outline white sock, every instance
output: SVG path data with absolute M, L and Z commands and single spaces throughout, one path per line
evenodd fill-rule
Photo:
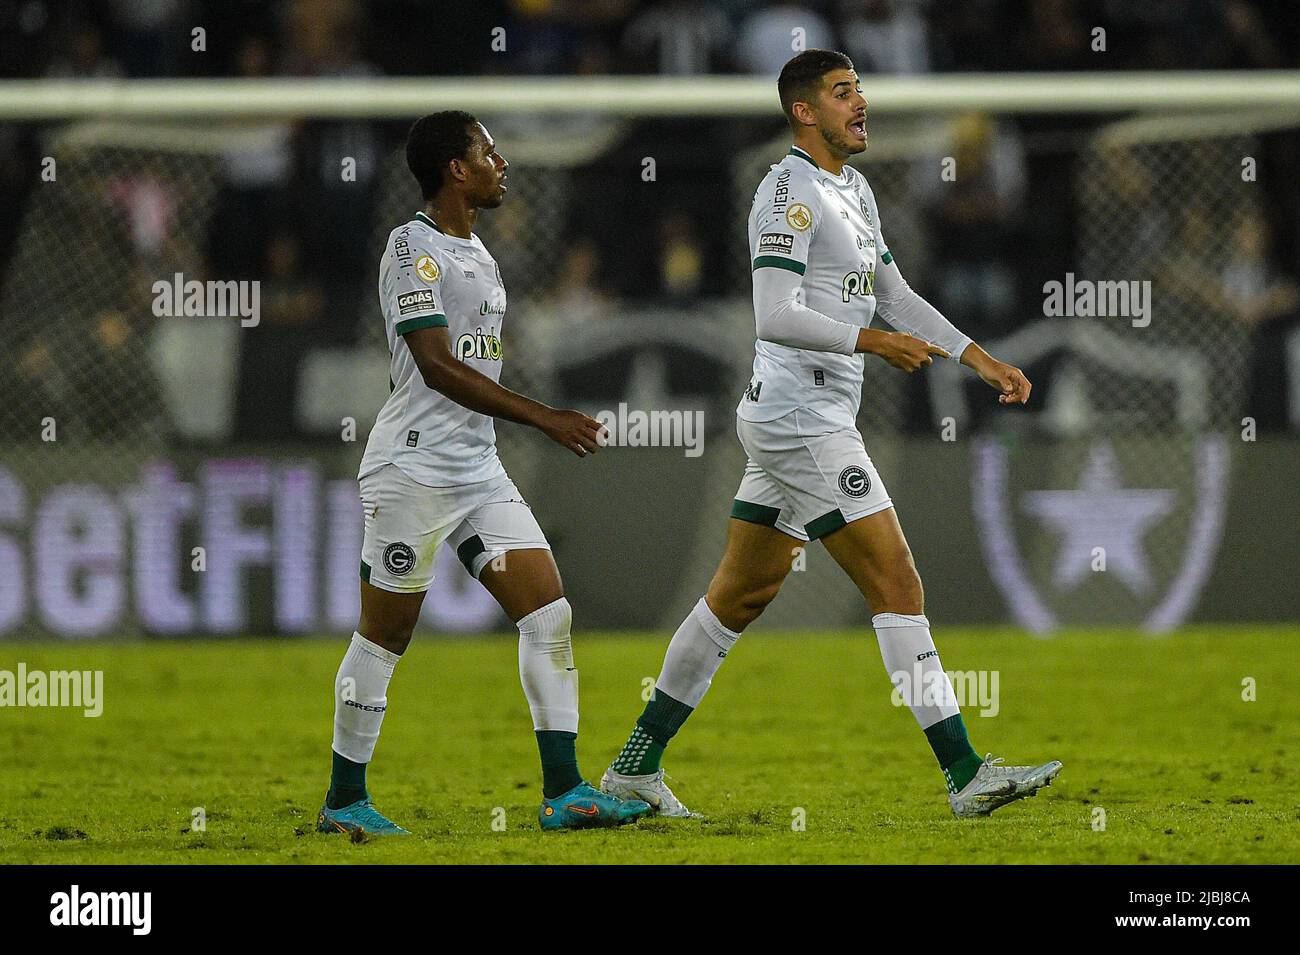
M 576 733 L 578 728 L 578 673 L 574 667 L 570 633 L 572 617 L 571 605 L 562 597 L 521 618 L 517 624 L 520 633 L 519 650 L 519 666 L 521 682 L 531 711 L 535 730 L 550 730 Z
M 656 686 L 673 698 L 693 708 L 698 706 L 711 684 L 711 679 L 740 635 L 723 626 L 702 597 L 681 624 L 670 642 Z
M 355 632 L 336 675 L 333 750 L 353 762 L 366 763 L 371 761 L 387 706 L 386 691 L 399 657 Z
M 923 615 L 883 613 L 873 616 L 872 623 L 877 635 L 885 667 L 895 688 L 895 692 L 909 707 L 923 730 L 960 712 L 951 682 L 943 668 L 929 630 L 928 619 Z

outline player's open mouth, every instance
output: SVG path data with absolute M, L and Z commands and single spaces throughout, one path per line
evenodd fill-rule
M 864 141 L 867 139 L 865 117 L 850 123 L 848 127 L 851 133 L 860 140 Z

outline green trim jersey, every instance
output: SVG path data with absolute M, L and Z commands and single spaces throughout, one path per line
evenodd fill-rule
M 460 486 L 485 481 L 505 473 L 496 453 L 493 417 L 474 412 L 427 386 L 402 336 L 421 328 L 448 327 L 454 356 L 493 380 L 499 382 L 502 364 L 501 326 L 506 310 L 505 290 L 497 263 L 476 235 L 467 240 L 446 234 L 422 211 L 414 219 L 390 232 L 379 270 L 378 292 L 390 354 L 390 395 L 378 414 L 361 462 L 359 478 L 392 463 L 420 484 L 436 487 Z
M 893 260 L 881 234 L 876 200 L 864 177 L 847 164 L 838 176 L 819 168 L 807 153 L 794 146 L 780 163 L 773 166 L 756 191 L 747 225 L 752 271 L 768 268 L 787 270 L 802 277 L 801 304 L 830 318 L 856 327 L 869 327 L 876 312 L 874 289 L 877 267 Z M 802 349 L 759 339 L 756 343 L 752 380 L 738 406 L 737 415 L 748 421 L 772 421 L 801 407 L 838 423 L 853 427 L 861 399 L 864 355 Z

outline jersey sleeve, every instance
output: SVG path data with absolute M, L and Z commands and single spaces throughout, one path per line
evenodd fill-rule
M 877 259 L 880 266 L 888 265 L 893 262 L 893 257 L 884 238 L 880 218 L 879 210 L 873 192 L 863 177 L 862 187 L 871 215 L 877 254 Z
M 386 314 L 398 336 L 423 328 L 449 326 L 443 307 L 443 283 L 446 270 L 441 256 L 432 248 L 413 245 L 407 268 L 401 267 L 402 263 L 394 261 L 393 279 L 385 304 Z
M 819 225 L 821 210 L 817 190 L 811 182 L 786 175 L 764 182 L 755 198 L 753 211 L 755 226 L 751 251 L 752 272 L 764 268 L 781 268 L 802 276 L 807 269 L 809 247 Z

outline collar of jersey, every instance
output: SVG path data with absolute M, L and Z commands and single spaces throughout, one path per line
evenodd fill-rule
M 415 213 L 415 218 L 433 228 L 447 239 L 454 243 L 460 243 L 473 248 L 474 244 L 473 237 L 467 239 L 452 235 L 446 232 L 439 227 L 435 221 L 421 210 Z
M 806 161 L 819 171 L 830 173 L 826 170 L 822 170 L 811 156 L 811 155 L 797 146 L 792 145 L 787 155 L 796 156 Z M 847 177 L 842 170 L 840 175 L 836 177 L 840 184 L 847 184 Z M 847 163 L 845 168 L 848 168 Z
M 803 150 L 797 146 L 792 146 L 787 154 L 796 156 L 805 160 L 815 168 L 820 169 L 820 168 L 810 154 Z

